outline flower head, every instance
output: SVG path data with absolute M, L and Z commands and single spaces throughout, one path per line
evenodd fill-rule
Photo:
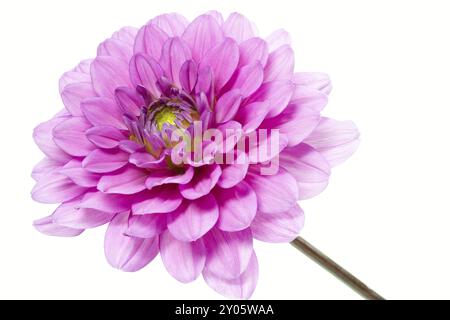
M 209 12 L 189 22 L 179 14 L 160 15 L 141 28 L 124 28 L 99 45 L 96 59 L 81 62 L 75 69 L 64 74 L 60 81 L 60 90 L 65 109 L 34 130 L 35 141 L 46 156 L 33 170 L 33 177 L 37 182 L 32 192 L 32 198 L 39 202 L 60 204 L 53 214 L 35 222 L 35 227 L 45 234 L 57 236 L 77 236 L 86 229 L 108 224 L 104 246 L 107 260 L 112 266 L 125 271 L 138 271 L 160 254 L 169 273 L 181 282 L 190 282 L 202 274 L 208 285 L 223 295 L 238 298 L 249 298 L 257 285 L 258 263 L 253 247 L 253 239 L 270 242 L 289 242 L 297 236 L 305 219 L 297 201 L 315 196 L 326 187 L 331 167 L 343 161 L 353 153 L 358 143 L 358 132 L 353 124 L 320 117 L 332 86 L 327 76 L 320 73 L 294 73 L 294 55 L 286 31 L 277 31 L 265 39 L 258 36 L 253 24 L 240 14 L 233 13 L 224 21 L 218 12 Z

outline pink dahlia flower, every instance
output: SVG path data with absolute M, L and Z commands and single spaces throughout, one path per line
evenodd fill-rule
M 84 61 L 61 77 L 60 90 L 65 109 L 34 130 L 34 140 L 46 156 L 34 169 L 32 176 L 37 182 L 32 192 L 33 199 L 39 202 L 60 204 L 53 214 L 34 223 L 35 227 L 44 234 L 55 236 L 77 236 L 87 229 L 109 223 L 103 245 L 107 260 L 113 267 L 130 272 L 143 268 L 159 254 L 168 272 L 179 281 L 186 283 L 194 280 L 201 274 L 210 287 L 228 297 L 249 298 L 255 289 L 258 276 L 258 263 L 253 247 L 253 239 L 269 242 L 289 242 L 297 236 L 305 218 L 297 201 L 315 196 L 327 186 L 331 167 L 351 156 L 358 144 L 358 131 L 352 123 L 321 117 L 331 86 L 328 76 L 320 73 L 294 73 L 294 56 L 287 32 L 277 31 L 266 38 L 259 37 L 253 24 L 240 14 L 233 13 L 224 21 L 218 12 L 209 12 L 190 22 L 177 13 L 157 16 L 140 29 L 123 28 L 99 45 L 96 59 Z M 233 142 L 229 144 L 219 139 L 202 140 L 199 145 L 208 151 L 200 159 L 189 157 L 195 145 L 195 123 L 219 133 L 232 132 Z M 236 147 L 253 133 L 269 131 L 269 136 L 259 136 L 253 144 Z M 269 141 L 276 147 L 269 153 L 255 153 Z M 217 161 L 221 156 L 229 156 L 242 161 Z M 264 168 L 275 163 L 277 168 L 264 175 Z M 194 141 L 184 138 L 193 134 Z

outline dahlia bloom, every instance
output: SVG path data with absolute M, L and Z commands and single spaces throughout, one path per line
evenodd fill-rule
M 201 274 L 210 287 L 227 297 L 249 298 L 255 289 L 258 276 L 258 263 L 253 247 L 253 239 L 269 242 L 291 242 L 303 227 L 304 215 L 297 202 L 318 195 L 327 185 L 331 168 L 349 157 L 358 146 L 358 132 L 352 122 L 342 122 L 320 116 L 332 87 L 328 77 L 321 73 L 294 73 L 294 55 L 287 32 L 280 30 L 265 38 L 259 37 L 253 24 L 240 14 L 231 14 L 225 21 L 218 12 L 209 12 L 190 22 L 177 13 L 160 15 L 138 30 L 127 26 L 99 45 L 96 59 L 83 61 L 60 79 L 60 91 L 65 108 L 48 121 L 38 125 L 34 131 L 34 139 L 46 157 L 34 168 L 32 175 L 37 182 L 32 191 L 33 200 L 43 203 L 60 204 L 53 214 L 35 222 L 34 226 L 42 233 L 54 236 L 78 236 L 86 229 L 108 224 L 104 245 L 106 259 L 114 267 L 130 273 L 143 268 L 159 254 L 168 272 L 179 281 L 186 283 L 194 280 Z M 200 160 L 185 156 L 192 152 L 192 142 L 184 137 L 193 134 L 194 122 L 223 133 L 233 130 L 234 142 L 229 145 L 219 140 L 200 141 L 200 145 L 209 151 Z M 238 142 L 261 130 L 270 130 L 269 137 L 257 138 L 255 145 L 235 148 Z M 253 151 L 273 137 L 278 149 L 255 157 Z M 277 170 L 265 175 L 262 169 L 276 158 Z M 230 163 L 216 160 L 229 154 L 242 160 Z M 180 154 L 184 162 L 176 161 Z

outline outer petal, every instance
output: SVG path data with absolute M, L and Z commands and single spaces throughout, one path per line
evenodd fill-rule
M 359 144 L 359 131 L 353 122 L 349 121 L 339 121 L 327 118 L 323 118 L 316 128 L 304 142 L 312 146 L 323 155 L 332 167 L 337 165 L 343 162 L 355 152 Z
M 92 61 L 93 60 L 84 60 L 75 68 L 72 70 L 67 72 L 62 75 L 59 81 L 59 87 L 60 93 L 63 91 L 64 87 L 70 84 L 84 82 L 89 82 L 91 81 L 90 74 L 90 65 Z
M 34 221 L 33 226 L 40 232 L 44 234 L 49 236 L 68 237 L 74 237 L 79 235 L 85 230 L 81 229 L 75 229 L 61 226 L 53 222 L 52 215 L 44 218 Z
M 141 198 L 140 201 L 136 200 L 132 207 L 133 214 L 140 215 L 159 213 L 168 213 L 173 211 L 178 208 L 181 204 L 183 200 L 176 187 L 171 185 L 165 185 L 145 192 Z
M 97 52 L 97 56 L 109 56 L 128 62 L 133 54 L 133 46 L 130 45 L 116 38 L 110 38 L 101 43 L 98 47 Z
M 273 214 L 258 212 L 251 226 L 252 233 L 255 239 L 266 242 L 277 243 L 281 243 L 290 242 L 297 237 L 304 224 L 304 214 L 301 208 L 297 205 L 285 212 Z
M 288 32 L 282 29 L 280 29 L 275 31 L 270 35 L 266 38 L 266 43 L 267 41 L 269 47 L 269 51 L 272 52 L 282 46 L 287 44 L 290 45 L 291 43 L 291 38 Z
M 264 78 L 265 82 L 277 80 L 289 80 L 292 78 L 295 64 L 294 53 L 292 49 L 289 45 L 283 45 L 275 50 L 270 54 L 266 65 L 264 71 Z
M 215 192 L 215 196 L 219 205 L 219 217 L 217 227 L 218 228 L 224 231 L 239 231 L 249 227 L 257 211 L 257 200 L 256 195 L 252 188 L 244 181 L 243 181 L 231 189 L 224 189 L 216 188 Z
M 84 156 L 96 148 L 87 138 L 86 135 L 86 130 L 92 126 L 82 117 L 72 117 L 62 122 L 56 126 L 53 130 L 53 140 L 55 143 L 57 145 L 67 153 L 76 156 Z
M 114 214 L 101 211 L 93 209 L 77 208 L 75 207 L 79 204 L 80 200 L 75 200 L 60 205 L 56 210 L 53 215 L 53 222 L 61 226 L 63 226 L 77 229 L 81 229 L 94 228 L 110 222 L 114 216 Z
M 210 194 L 196 200 L 186 201 L 175 211 L 168 216 L 168 229 L 174 237 L 181 241 L 194 241 L 199 239 L 211 229 L 216 224 L 218 217 L 218 206 L 214 197 Z
M 93 209 L 110 213 L 116 213 L 130 210 L 133 201 L 132 197 L 128 196 L 113 194 L 107 194 L 100 192 L 90 192 L 85 195 L 80 202 L 79 206 L 80 208 Z
M 300 85 L 296 85 L 293 93 L 291 99 L 291 104 L 300 104 L 303 106 L 320 112 L 326 105 L 328 101 L 326 94 L 314 88 L 308 86 Z
M 163 31 L 170 37 L 181 36 L 189 23 L 185 17 L 177 13 L 170 13 L 168 14 L 163 14 L 156 17 L 149 22 L 149 25 L 153 25 L 156 26 Z
M 267 62 L 269 50 L 267 44 L 263 39 L 259 38 L 251 38 L 244 42 L 239 45 L 240 57 L 239 63 L 239 67 L 258 61 L 260 62 L 262 66 L 265 66 Z
M 109 225 L 105 235 L 105 255 L 109 263 L 115 268 L 128 272 L 133 272 L 142 268 L 152 261 L 159 252 L 158 237 L 146 239 L 130 237 L 131 236 L 124 235 L 128 225 L 128 213 L 121 213 L 116 216 Z
M 179 37 L 178 37 L 168 39 L 163 47 L 162 57 L 161 55 L 160 63 L 165 72 L 166 76 L 177 86 L 180 87 L 181 85 L 179 76 L 182 65 L 187 61 L 191 59 L 191 53 L 188 45 Z
M 224 232 L 214 227 L 204 238 L 207 250 L 207 258 L 205 268 L 207 272 L 225 279 L 235 279 L 241 275 L 248 267 L 253 251 L 253 244 L 252 235 L 250 229 L 236 232 Z
M 221 170 L 220 166 L 216 164 L 206 165 L 198 168 L 196 173 L 193 178 L 189 183 L 178 186 L 183 197 L 187 199 L 197 199 L 209 193 L 213 189 L 217 182 L 221 174 Z
M 120 150 L 105 150 L 97 149 L 88 154 L 87 156 L 82 162 L 82 167 L 91 172 L 100 173 L 112 172 L 125 166 L 128 162 L 129 154 Z
M 146 25 L 140 29 L 136 37 L 134 48 L 134 53 L 144 53 L 156 60 L 159 60 L 164 42 L 168 39 L 168 35 L 158 27 L 154 25 Z
M 202 239 L 196 241 L 188 242 L 179 241 L 170 234 L 171 233 L 167 231 L 160 236 L 160 251 L 162 260 L 168 272 L 176 279 L 181 282 L 186 283 L 194 281 L 202 272 L 205 264 L 206 256 L 206 249 Z
M 244 179 L 247 173 L 249 166 L 249 162 L 245 153 L 242 152 L 234 162 L 235 163 L 222 165 L 222 173 L 217 183 L 221 188 L 230 188 L 235 186 Z
M 65 176 L 66 176 L 76 184 L 83 187 L 95 187 L 97 184 L 100 177 L 99 175 L 88 171 L 83 168 L 81 164 L 81 161 L 77 159 L 73 159 L 61 168 L 58 172 Z
M 120 31 L 115 32 L 112 36 L 113 39 L 117 39 L 132 47 L 134 44 L 135 38 L 139 29 L 132 27 L 124 27 L 119 30 Z
M 186 29 L 182 37 L 188 44 L 191 50 L 193 59 L 198 63 L 199 63 L 206 53 L 212 48 L 223 41 L 224 37 L 223 32 L 216 19 L 209 15 L 201 15 L 194 20 Z
M 238 277 L 234 279 L 226 279 L 216 275 L 210 272 L 206 268 L 203 274 L 204 280 L 210 287 L 222 295 L 232 299 L 249 299 L 253 293 L 256 287 L 258 278 L 259 271 L 257 258 L 255 253 L 253 252 L 252 256 L 250 259 L 247 269 Z
M 247 174 L 246 180 L 254 190 L 257 196 L 258 206 L 258 210 L 267 213 L 277 213 L 287 211 L 295 205 L 299 197 L 298 193 L 299 193 L 296 181 L 288 172 L 281 168 L 280 167 L 277 174 L 273 175 L 262 176 L 257 172 L 254 169 Z
M 93 62 L 91 68 L 91 74 L 94 90 L 99 95 L 105 97 L 113 98 L 115 89 L 119 87 L 131 85 L 128 74 L 128 63 L 122 60 L 109 56 L 98 56 Z
M 126 139 L 125 135 L 118 129 L 114 127 L 110 126 L 98 126 L 91 128 L 86 131 L 86 136 L 92 143 L 98 147 L 106 149 L 110 149 L 114 148 L 118 146 L 120 141 Z
M 130 165 L 113 174 L 109 175 L 105 175 L 101 177 L 97 185 L 97 189 L 105 193 L 128 194 L 133 194 L 137 193 L 146 189 L 145 182 L 147 178 L 147 172 L 144 170 Z
M 76 116 L 80 116 L 82 115 L 80 107 L 80 104 L 83 99 L 88 98 L 95 97 L 96 95 L 91 82 L 79 82 L 77 83 L 72 83 L 65 86 L 62 90 L 61 95 L 64 105 L 71 115 Z
M 152 238 L 159 235 L 161 233 L 166 229 L 166 214 L 159 214 L 135 215 L 130 217 L 129 222 L 128 228 L 125 233 L 130 236 L 141 238 Z
M 59 203 L 67 201 L 72 199 L 84 193 L 85 193 L 86 189 L 77 185 L 64 175 L 57 172 L 51 172 L 38 181 L 34 187 L 31 193 L 33 200 L 43 203 Z
M 239 43 L 249 39 L 250 38 L 254 37 L 257 33 L 256 27 L 246 17 L 241 14 L 237 13 L 232 13 L 227 19 L 224 23 L 222 28 L 223 28 L 225 35 L 234 39 Z
M 69 118 L 67 117 L 56 117 L 45 122 L 40 124 L 34 129 L 33 133 L 33 137 L 35 142 L 41 150 L 46 155 L 51 159 L 61 162 L 66 162 L 71 159 L 71 156 L 69 155 L 56 145 L 53 140 L 53 129 L 59 124 Z
M 86 118 L 92 125 L 97 126 L 112 126 L 122 130 L 128 129 L 123 120 L 123 113 L 118 107 L 114 100 L 106 98 L 97 98 L 92 98 L 83 100 L 81 104 L 81 108 L 82 112 Z
M 269 82 L 264 83 L 250 98 L 250 102 L 269 101 L 270 104 L 268 113 L 268 117 L 273 117 L 281 113 L 285 108 L 288 104 L 291 98 L 292 94 L 294 90 L 294 84 L 289 80 L 282 80 Z
M 300 73 L 295 73 L 293 79 L 294 83 L 298 85 L 310 87 L 315 89 L 327 95 L 332 91 L 332 85 L 330 79 L 328 75 L 324 73 L 314 72 L 298 72 Z
M 42 159 L 38 164 L 36 164 L 32 171 L 31 175 L 34 180 L 37 181 L 49 173 L 55 170 L 60 168 L 64 164 L 60 162 L 46 157 L 46 158 Z

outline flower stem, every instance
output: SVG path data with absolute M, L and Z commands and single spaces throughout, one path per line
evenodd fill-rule
M 336 263 L 301 237 L 299 237 L 291 242 L 292 245 L 304 254 L 328 271 L 364 298 L 368 300 L 384 300 L 384 298 L 382 297 L 354 276 Z

